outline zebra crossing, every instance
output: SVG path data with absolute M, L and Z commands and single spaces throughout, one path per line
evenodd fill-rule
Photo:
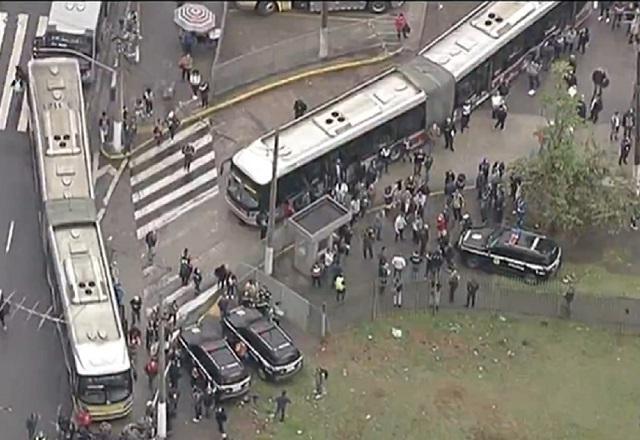
M 166 139 L 159 145 L 153 144 L 135 152 L 129 162 L 133 204 L 137 238 L 142 240 L 149 231 L 156 231 L 177 219 L 191 210 L 214 198 L 219 192 L 218 177 L 213 140 L 208 121 L 200 121 L 176 133 L 174 140 Z M 182 148 L 188 142 L 195 148 L 195 155 L 189 172 L 184 170 Z
M 0 63 L 1 69 L 4 73 L 4 79 L 0 77 L 0 82 L 2 89 L 0 96 L 0 131 L 13 130 L 20 132 L 27 132 L 29 113 L 26 93 L 15 93 L 11 85 L 14 78 L 15 66 L 21 65 L 24 69 L 27 61 L 31 58 L 31 48 L 34 38 L 44 34 L 47 26 L 48 16 L 39 16 L 36 21 L 30 14 L 22 13 L 13 15 L 0 11 Z

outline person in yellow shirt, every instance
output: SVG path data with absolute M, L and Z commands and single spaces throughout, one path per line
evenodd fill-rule
M 339 303 L 344 302 L 346 291 L 346 285 L 344 275 L 340 272 L 335 279 L 336 301 Z

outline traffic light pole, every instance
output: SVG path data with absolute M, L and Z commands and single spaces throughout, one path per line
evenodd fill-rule
M 324 1 L 321 4 L 321 22 L 319 48 L 319 58 L 323 59 L 327 58 L 328 54 L 328 2 Z
M 275 225 L 277 191 L 277 170 L 279 146 L 279 129 L 275 129 L 272 165 L 272 171 L 269 206 L 268 224 L 267 237 L 265 251 L 264 270 L 267 275 L 271 275 L 273 272 L 273 262 L 274 256 L 273 241 L 273 237 Z

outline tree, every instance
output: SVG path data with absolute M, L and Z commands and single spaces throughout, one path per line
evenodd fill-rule
M 568 63 L 561 61 L 554 63 L 552 70 L 554 85 L 553 91 L 543 97 L 543 108 L 548 122 L 540 129 L 541 146 L 539 152 L 532 157 L 519 160 L 514 164 L 512 174 L 522 178 L 529 219 L 546 231 L 578 235 L 594 227 L 616 230 L 629 226 L 630 219 L 638 207 L 638 200 L 634 193 L 632 183 L 593 138 L 593 134 L 584 128 L 586 124 L 578 114 L 579 97 L 568 93 L 563 78 L 570 68 Z

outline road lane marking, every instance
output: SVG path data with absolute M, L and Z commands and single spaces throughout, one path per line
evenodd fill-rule
M 5 254 L 8 254 L 10 250 L 13 238 L 15 224 L 16 223 L 12 220 L 10 224 L 7 238 L 7 242 L 5 248 Z
M 35 37 L 40 38 L 44 37 L 48 23 L 48 16 L 39 16 L 38 20 Z
M 17 20 L 17 28 L 7 70 L 3 92 L 0 101 L 0 130 L 5 130 L 7 125 L 7 121 L 9 113 L 11 101 L 13 94 L 13 89 L 11 85 L 14 76 L 15 66 L 19 65 L 24 44 L 29 16 L 26 14 L 19 14 Z
M 214 168 L 186 184 L 158 199 L 134 211 L 134 219 L 137 220 L 157 210 L 196 189 L 211 182 L 217 178 L 217 169 Z M 186 176 L 189 173 L 183 170 L 183 172 Z
M 101 168 L 97 169 L 94 174 L 95 178 L 94 180 L 97 180 L 107 174 L 111 175 L 112 177 L 116 175 L 117 173 L 116 169 L 112 166 L 112 165 L 108 164 Z M 96 157 L 100 157 L 97 154 Z
M 149 231 L 156 230 L 170 223 L 192 209 L 193 209 L 217 195 L 219 191 L 218 184 L 210 189 L 202 193 L 180 206 L 170 211 L 166 212 L 161 216 L 138 228 L 136 232 L 138 239 L 142 239 Z
M 181 150 L 179 150 L 161 161 L 156 163 L 145 169 L 131 176 L 131 185 L 134 186 L 138 184 L 159 172 L 179 161 L 183 160 L 184 156 Z M 206 146 L 213 141 L 213 137 L 210 133 L 195 141 L 192 144 L 196 153 L 200 149 Z
M 4 12 L 0 12 L 0 49 L 1 51 L 5 31 L 6 29 L 6 25 L 8 17 L 8 13 Z
M 26 132 L 27 130 L 29 110 L 28 102 L 27 97 L 26 91 L 23 96 L 20 114 L 18 123 L 17 132 Z
M 123 172 L 127 165 L 128 160 L 123 160 L 114 177 L 111 181 L 106 194 L 102 201 L 104 206 L 99 210 L 98 215 L 98 222 L 101 222 L 103 218 L 106 213 L 106 208 L 108 207 L 110 199 L 112 196 Z

